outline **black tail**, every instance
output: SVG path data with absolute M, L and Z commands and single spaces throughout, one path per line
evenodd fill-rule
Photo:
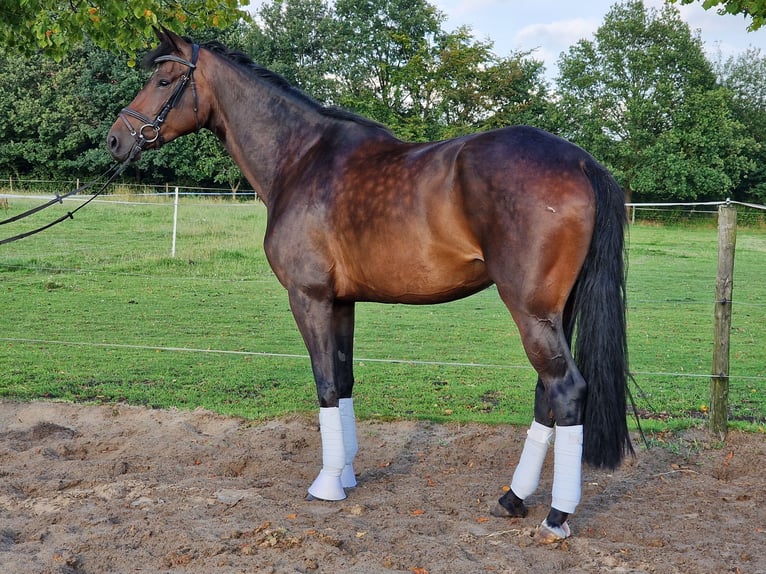
M 584 418 L 583 461 L 597 467 L 614 468 L 620 464 L 626 453 L 634 454 L 627 426 L 628 364 L 626 326 L 626 273 L 624 247 L 626 216 L 623 191 L 607 170 L 594 161 L 584 168 L 595 192 L 596 208 L 596 220 L 590 248 L 569 302 L 571 311 L 568 333 L 569 339 L 574 334 L 573 354 L 577 365 L 588 386 Z

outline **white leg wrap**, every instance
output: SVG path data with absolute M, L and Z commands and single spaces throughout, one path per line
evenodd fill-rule
M 514 494 L 523 500 L 533 493 L 538 485 L 544 461 L 553 435 L 554 429 L 533 421 L 527 435 L 522 453 L 512 479 L 511 488 Z
M 355 420 L 355 416 L 352 398 L 339 399 L 339 407 L 341 419 L 344 449 L 345 453 L 345 464 L 341 476 L 341 483 L 344 488 L 352 488 L 357 485 L 353 465 L 354 459 L 358 451 L 358 445 Z
M 308 490 L 310 495 L 319 499 L 332 501 L 345 499 L 346 495 L 341 482 L 341 476 L 345 463 L 345 453 L 341 420 L 340 409 L 336 408 L 320 408 L 319 418 L 322 443 L 322 456 L 323 466 L 319 474 Z
M 554 447 L 554 477 L 552 493 L 552 507 L 560 511 L 570 514 L 574 512 L 580 501 L 581 493 L 582 459 L 583 425 L 572 426 L 556 426 L 556 437 Z

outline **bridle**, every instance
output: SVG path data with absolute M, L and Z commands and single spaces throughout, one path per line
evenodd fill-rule
M 196 87 L 193 76 L 199 53 L 199 45 L 193 44 L 191 61 L 172 55 L 164 55 L 155 59 L 154 64 L 169 61 L 180 63 L 188 68 L 180 78 L 170 96 L 163 105 L 154 120 L 141 113 L 129 108 L 123 108 L 119 115 L 135 141 L 127 158 L 121 163 L 116 163 L 97 179 L 107 178 L 105 182 L 94 192 L 90 198 L 73 210 L 51 222 L 35 229 L 0 240 L 0 245 L 10 243 L 41 232 L 67 219 L 73 219 L 74 214 L 101 194 L 111 182 L 115 180 L 140 153 L 147 145 L 157 141 L 161 146 L 163 142 L 160 132 L 161 127 L 170 111 L 178 104 L 187 86 L 191 84 L 194 97 L 194 112 L 197 131 L 200 127 L 198 116 L 198 103 Z M 94 181 L 61 195 L 57 193 L 55 198 L 41 205 L 1 221 L 0 225 L 8 224 L 25 218 L 57 203 L 63 203 L 63 200 L 97 185 Z M 137 119 L 143 123 L 138 130 L 134 129 L 127 116 Z
M 146 145 L 156 142 L 160 145 L 164 143 L 160 132 L 162 125 L 170 111 L 178 104 L 187 86 L 191 83 L 194 99 L 194 111 L 197 132 L 200 128 L 198 116 L 198 101 L 195 81 L 193 75 L 196 67 L 199 51 L 199 44 L 194 44 L 192 48 L 192 56 L 190 61 L 171 54 L 158 57 L 153 61 L 156 64 L 168 61 L 179 63 L 187 67 L 186 71 L 177 82 L 172 93 L 160 109 L 154 120 L 143 114 L 128 107 L 122 109 L 119 115 L 135 141 L 134 148 L 131 152 L 133 156 L 139 151 L 143 150 Z M 127 116 L 137 119 L 143 123 L 137 131 L 133 126 Z

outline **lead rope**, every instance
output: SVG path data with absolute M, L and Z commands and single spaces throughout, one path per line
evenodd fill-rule
M 97 179 L 108 176 L 107 180 L 84 202 L 76 208 L 51 222 L 38 228 L 0 240 L 0 246 L 9 243 L 34 235 L 50 228 L 68 219 L 73 219 L 75 213 L 84 207 L 105 191 L 108 185 L 112 183 L 127 167 L 133 160 L 140 150 L 140 146 L 134 146 L 127 159 L 120 164 L 114 164 Z M 96 185 L 96 182 L 90 182 L 62 195 L 56 194 L 57 196 L 46 203 L 1 221 L 0 225 L 11 223 L 23 219 L 57 203 L 63 203 L 64 199 L 82 192 Z

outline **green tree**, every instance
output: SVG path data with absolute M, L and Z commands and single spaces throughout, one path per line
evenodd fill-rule
M 338 0 L 335 6 L 340 27 L 334 65 L 339 85 L 339 103 L 390 126 L 401 138 L 412 140 L 432 140 L 519 122 L 536 123 L 542 118 L 546 91 L 541 63 L 531 60 L 527 52 L 499 59 L 492 51 L 493 43 L 476 41 L 467 27 L 446 33 L 442 28 L 445 18 L 435 7 L 424 0 Z
M 469 30 L 462 28 L 452 33 L 444 35 L 439 44 L 433 70 L 433 90 L 422 99 L 431 102 L 435 109 L 434 118 L 444 129 L 444 136 L 450 136 L 507 126 L 514 124 L 528 124 L 547 129 L 553 129 L 549 111 L 548 87 L 544 78 L 544 67 L 542 62 L 532 59 L 529 52 L 520 52 L 503 58 L 493 54 L 493 43 L 475 41 Z
M 744 132 L 752 138 L 752 143 L 745 152 L 750 159 L 752 167 L 735 189 L 733 196 L 737 199 L 757 202 L 762 204 L 766 203 L 766 58 L 759 49 L 752 48 L 740 54 L 718 62 L 716 68 L 716 73 L 721 84 L 733 93 L 732 110 L 735 117 L 744 128 Z
M 248 4 L 248 0 L 129 0 L 0 0 L 0 44 L 19 52 L 30 53 L 39 50 L 59 61 L 63 59 L 88 36 L 100 48 L 124 51 L 132 55 L 146 46 L 153 36 L 153 27 L 162 25 L 180 33 L 186 30 L 205 27 L 223 27 L 249 15 L 239 8 Z
M 261 64 L 282 75 L 290 82 L 323 103 L 331 103 L 337 93 L 333 65 L 338 25 L 330 5 L 322 0 L 275 0 L 261 6 L 258 12 L 258 24 L 244 31 L 243 41 L 246 52 L 252 55 Z
M 592 41 L 581 40 L 560 58 L 558 85 L 560 100 L 558 107 L 564 134 L 592 152 L 613 170 L 624 187 L 628 201 L 722 199 L 732 191 L 750 166 L 744 152 L 750 142 L 741 132 L 741 126 L 733 117 L 729 106 L 731 93 L 718 87 L 711 65 L 705 58 L 700 38 L 692 34 L 674 7 L 666 6 L 661 10 L 647 10 L 642 1 L 633 0 L 613 6 Z
M 766 21 L 766 0 L 680 0 L 681 4 L 685 5 L 694 3 L 696 1 L 701 1 L 703 8 L 708 9 L 716 7 L 719 14 L 741 15 L 752 18 L 751 22 L 748 26 L 748 31 L 755 31 L 762 27 Z M 678 2 L 679 0 L 669 0 L 672 2 Z
M 339 22 L 338 43 L 334 57 L 334 66 L 339 71 L 340 105 L 354 109 L 387 125 L 407 139 L 418 139 L 412 125 L 407 126 L 407 120 L 418 100 L 418 87 L 409 80 L 414 76 L 423 77 L 419 72 L 431 62 L 430 52 L 436 38 L 440 33 L 444 17 L 431 5 L 424 0 L 337 0 L 335 4 L 336 15 Z
M 127 67 L 123 60 L 106 51 L 95 48 L 87 40 L 59 64 L 41 55 L 4 55 L 0 60 L 0 174 L 7 176 L 61 180 L 92 179 L 113 163 L 104 145 L 107 133 L 121 108 L 131 100 L 147 79 L 147 72 Z M 184 185 L 229 185 L 234 192 L 241 184 L 241 173 L 211 133 L 204 132 L 179 140 L 155 153 L 146 154 L 140 163 L 129 167 L 124 177 L 154 183 L 170 181 Z
M 326 0 L 274 0 L 262 5 L 253 25 L 242 27 L 242 46 L 262 64 L 279 73 L 324 104 L 341 106 L 386 124 L 400 137 L 411 140 L 431 140 L 519 122 L 542 124 L 546 121 L 546 91 L 542 63 L 532 60 L 527 52 L 500 58 L 492 52 L 493 43 L 476 41 L 467 27 L 451 32 L 443 31 L 444 16 L 424 0 L 340 0 L 334 5 Z
M 32 175 L 45 178 L 70 175 L 73 171 L 75 158 L 89 147 L 90 106 L 77 90 L 86 57 L 83 49 L 73 51 L 68 59 L 68 65 L 62 67 L 40 56 L 34 56 L 28 59 L 21 56 L 5 56 L 0 59 L 0 110 L 3 119 L 0 123 L 0 171 L 18 176 Z

